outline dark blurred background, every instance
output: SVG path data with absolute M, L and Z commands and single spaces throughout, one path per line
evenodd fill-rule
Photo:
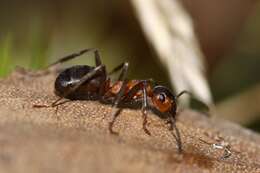
M 1 0 L 0 5 L 0 75 L 5 76 L 17 65 L 33 69 L 39 69 L 58 58 L 84 48 L 99 48 L 104 63 L 110 69 L 124 61 L 130 61 L 129 78 L 153 78 L 163 84 L 170 87 L 170 83 L 165 69 L 157 58 L 157 55 L 151 47 L 144 35 L 130 1 L 113 0 L 109 1 L 101 0 L 94 1 L 74 0 Z M 210 5 L 202 0 L 196 2 L 187 0 L 183 0 L 184 4 L 194 21 L 194 25 L 203 51 L 207 59 L 208 71 L 208 77 L 213 96 L 218 108 L 227 115 L 231 114 L 235 115 L 227 119 L 236 120 L 243 116 L 238 122 L 242 123 L 255 130 L 260 131 L 260 111 L 258 107 L 260 101 L 259 97 L 260 67 L 260 4 L 254 3 L 243 5 L 216 1 Z M 88 55 L 72 62 L 92 64 L 94 60 Z M 246 113 L 241 115 L 235 111 L 234 103 L 239 103 L 247 106 L 242 109 Z M 250 91 L 250 95 L 245 105 L 243 97 Z M 247 121 L 247 112 L 251 118 Z M 233 98 L 232 104 L 228 101 Z

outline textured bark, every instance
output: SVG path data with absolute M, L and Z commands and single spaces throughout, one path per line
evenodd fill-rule
M 152 113 L 149 113 L 148 128 L 153 135 L 147 136 L 142 129 L 142 118 L 140 110 L 123 109 L 114 126 L 115 130 L 119 132 L 119 136 L 115 136 L 108 133 L 108 123 L 111 118 L 111 106 L 92 101 L 71 101 L 60 106 L 56 113 L 56 108 L 33 108 L 32 104 L 51 104 L 56 98 L 53 92 L 53 86 L 55 75 L 51 74 L 36 76 L 29 72 L 18 70 L 7 78 L 0 81 L 0 172 L 126 172 L 196 172 L 260 172 L 260 136 L 235 124 L 207 117 L 200 113 L 189 110 L 182 111 L 178 116 L 177 125 L 181 134 L 184 152 L 178 155 L 175 140 L 165 124 L 160 118 Z M 227 158 L 222 158 L 224 149 L 215 149 L 209 144 L 224 142 L 230 146 L 231 156 Z

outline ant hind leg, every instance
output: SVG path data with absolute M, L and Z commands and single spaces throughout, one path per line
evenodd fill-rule
M 74 53 L 71 54 L 66 56 L 59 59 L 55 62 L 51 64 L 46 68 L 49 68 L 55 66 L 59 64 L 61 64 L 67 61 L 71 60 L 80 56 L 86 53 L 90 52 L 94 52 L 96 66 L 98 66 L 102 64 L 100 56 L 98 50 L 91 48 L 87 49 L 84 49 L 78 52 Z
M 58 110 L 58 106 L 59 106 L 66 103 L 71 101 L 72 100 L 67 100 L 60 102 L 58 102 L 64 98 L 62 97 L 59 98 L 49 105 L 41 104 L 35 104 L 34 103 L 33 108 L 41 108 L 56 107 Z

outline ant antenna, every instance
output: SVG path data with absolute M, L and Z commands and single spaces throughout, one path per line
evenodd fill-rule
M 193 97 L 191 93 L 188 91 L 185 90 L 181 92 L 176 96 L 177 99 L 184 94 L 188 94 L 189 96 Z
M 178 98 L 180 97 L 184 94 L 188 94 L 191 98 L 192 99 L 193 99 L 199 103 L 199 104 L 203 104 L 201 105 L 207 110 L 203 111 L 208 117 L 209 115 L 209 113 L 208 113 L 210 110 L 209 106 L 205 103 L 199 99 L 198 99 L 195 97 L 194 96 L 191 92 L 184 90 L 180 92 L 176 97 L 176 99 L 180 99 Z

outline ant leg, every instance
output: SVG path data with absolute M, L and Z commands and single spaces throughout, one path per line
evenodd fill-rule
M 120 70 L 122 70 L 126 64 L 127 64 L 129 63 L 126 62 L 122 63 L 117 66 L 108 73 L 109 77 L 110 76 L 119 71 Z M 106 91 L 102 90 L 103 89 L 101 86 L 101 89 L 99 93 L 103 93 L 104 94 L 100 94 L 100 97 L 105 100 L 103 96 L 106 95 Z M 119 76 L 118 81 L 122 80 L 122 77 L 120 77 Z
M 107 74 L 110 75 L 111 75 L 120 70 L 123 68 L 125 63 L 122 63 L 120 64 L 113 69 Z
M 121 64 L 117 66 L 108 73 L 109 76 L 115 73 L 120 70 L 124 67 L 125 63 L 121 63 Z M 104 87 L 100 87 L 99 96 L 102 97 L 100 98 L 105 100 L 104 95 L 106 95 L 106 90 L 105 92 Z
M 146 126 L 147 124 L 147 109 L 148 105 L 147 96 L 147 90 L 146 92 L 147 83 L 145 80 L 143 83 L 143 89 L 142 87 L 143 95 L 143 104 L 142 108 L 143 120 L 143 130 L 144 130 L 146 134 L 150 136 L 151 134 L 149 130 L 148 130 Z
M 129 63 L 128 62 L 124 62 L 126 63 L 122 63 L 124 64 L 121 72 L 119 76 L 118 81 L 122 81 L 126 84 L 127 83 L 126 79 L 126 75 L 128 70 Z M 123 88 L 122 86 L 121 88 Z
M 113 117 L 112 121 L 109 122 L 109 131 L 111 134 L 118 135 L 118 132 L 116 132 L 113 130 L 113 126 L 116 120 L 116 119 L 121 112 L 122 110 L 122 108 L 121 108 L 117 110 L 115 109 L 113 109 Z
M 94 50 L 95 62 L 96 67 L 102 65 L 102 63 L 99 52 L 98 50 Z
M 116 119 L 121 111 L 120 109 L 116 111 L 115 112 L 115 107 L 116 109 L 118 105 L 121 100 L 121 98 L 123 95 L 125 91 L 127 82 L 126 80 L 126 76 L 128 69 L 128 63 L 124 63 L 124 64 L 123 68 L 119 77 L 119 80 L 123 80 L 123 83 L 120 89 L 120 90 L 116 96 L 114 100 L 114 102 L 112 108 L 114 110 L 112 115 L 113 119 L 112 120 L 109 124 L 109 129 L 110 133 L 114 134 L 118 134 L 117 133 L 113 131 L 113 125 Z
M 122 99 L 125 101 L 131 101 L 136 94 L 138 92 L 142 90 L 143 96 L 143 100 L 142 104 L 143 103 L 142 107 L 143 123 L 143 129 L 147 135 L 151 135 L 151 134 L 147 128 L 146 126 L 147 124 L 147 110 L 148 106 L 147 93 L 147 88 L 148 82 L 152 82 L 152 80 L 143 80 L 141 81 L 134 86 L 130 91 L 128 91 L 127 95 Z
M 35 108 L 42 108 L 53 107 L 63 104 L 63 101 L 62 103 L 58 103 L 59 101 L 63 99 L 63 97 L 59 97 L 58 99 L 54 101 L 51 105 L 38 105 L 36 104 L 32 106 Z
M 66 103 L 72 101 L 70 100 L 66 100 L 62 102 L 58 102 L 64 98 L 61 97 L 59 98 L 50 105 L 39 105 L 35 104 L 34 103 L 33 108 L 45 108 L 52 107 L 56 107 L 55 114 L 59 113 L 58 112 L 58 106 Z
M 178 151 L 180 153 L 182 153 L 183 149 L 182 151 L 182 143 L 179 130 L 178 129 L 176 125 L 176 120 L 175 118 L 171 116 L 169 120 L 170 126 L 169 130 L 173 133 L 172 134 L 174 137 L 177 143 Z M 176 133 L 173 132 L 173 128 L 174 129 Z
M 66 56 L 59 59 L 55 62 L 49 65 L 47 68 L 49 68 L 58 64 L 60 64 L 70 60 L 78 57 L 86 53 L 90 52 L 94 52 L 95 58 L 95 62 L 97 67 L 98 66 L 102 64 L 100 56 L 98 52 L 98 50 L 91 48 L 89 49 L 85 49 L 80 51 Z

